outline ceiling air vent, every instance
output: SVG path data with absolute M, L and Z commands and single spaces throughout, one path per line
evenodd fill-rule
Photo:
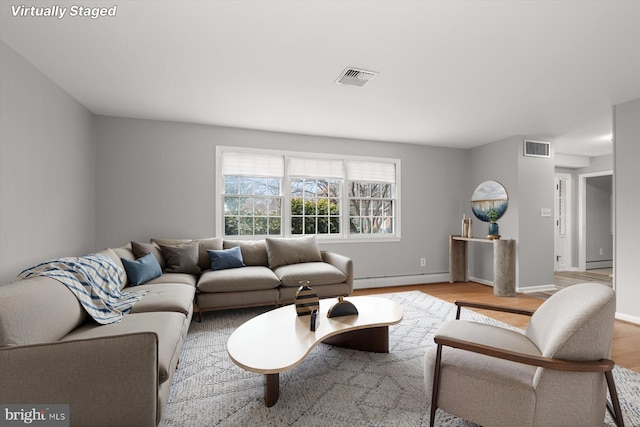
M 524 140 L 524 156 L 550 158 L 550 142 L 546 142 L 529 140 Z
M 348 67 L 341 73 L 335 82 L 337 84 L 347 85 L 361 87 L 365 86 L 368 82 L 374 78 L 378 73 L 373 71 L 370 71 Z

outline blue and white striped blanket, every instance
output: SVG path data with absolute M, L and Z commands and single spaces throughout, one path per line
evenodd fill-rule
M 69 257 L 48 261 L 22 271 L 17 278 L 24 279 L 35 276 L 43 276 L 50 277 L 66 285 L 76 297 L 91 317 L 101 324 L 109 324 L 121 321 L 122 315 L 128 313 L 136 302 L 142 298 L 147 291 L 122 292 L 120 288 L 125 279 L 125 272 L 108 257 L 100 254 L 92 254 L 82 257 Z

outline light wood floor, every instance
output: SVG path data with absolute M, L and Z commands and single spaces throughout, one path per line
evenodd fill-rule
M 457 300 L 463 300 L 494 304 L 533 310 L 537 309 L 544 299 L 518 293 L 516 297 L 500 297 L 494 296 L 492 287 L 470 282 L 465 283 L 443 283 L 354 290 L 353 295 L 368 295 L 384 293 L 411 291 L 418 290 L 446 301 L 453 302 Z M 640 326 L 622 321 L 615 320 L 614 334 L 611 359 L 619 365 L 640 373 Z M 525 329 L 530 317 L 492 311 L 475 310 L 481 313 L 522 329 Z

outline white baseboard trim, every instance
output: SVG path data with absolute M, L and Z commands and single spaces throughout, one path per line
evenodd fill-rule
M 398 276 L 393 276 L 372 278 L 354 279 L 354 289 L 363 289 L 378 288 L 394 286 L 414 285 L 419 284 L 448 282 L 449 278 L 449 273 L 436 273 L 434 274 Z
M 471 276 L 469 277 L 469 281 L 493 287 L 494 285 L 495 284 L 491 281 L 475 277 Z
M 522 288 L 518 288 L 517 291 L 518 292 L 526 294 L 540 292 L 555 291 L 559 289 L 553 284 L 547 284 L 549 285 L 530 286 Z
M 420 284 L 448 282 L 449 278 L 449 273 L 436 273 L 432 274 L 397 276 L 393 276 L 370 278 L 354 279 L 354 289 L 364 289 L 379 288 L 395 286 L 416 285 Z M 520 293 L 530 293 L 552 291 L 558 290 L 554 284 L 548 285 L 532 286 L 524 288 L 517 288 L 516 291 Z M 469 281 L 492 287 L 494 282 L 476 277 L 469 277 Z
M 616 311 L 615 316 L 616 319 L 632 323 L 640 325 L 640 317 L 634 316 L 629 315 L 617 312 Z
M 551 291 L 556 291 L 557 287 L 552 284 L 547 285 L 531 286 L 522 288 L 518 287 L 516 288 L 516 292 L 526 294 L 531 293 Z M 469 281 L 474 282 L 493 287 L 494 286 L 493 282 L 483 279 L 475 277 L 469 277 Z
M 602 261 L 587 261 L 586 264 L 586 270 L 595 269 L 608 268 L 612 268 L 613 266 L 613 261 L 611 260 L 606 260 Z

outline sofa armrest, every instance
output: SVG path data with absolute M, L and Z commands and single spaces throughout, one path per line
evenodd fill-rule
M 353 264 L 352 259 L 348 257 L 343 255 L 332 252 L 326 251 L 320 251 L 324 262 L 328 263 L 334 266 L 343 272 L 347 277 L 345 283 L 349 284 L 350 288 L 350 293 L 353 289 Z
M 118 425 L 155 426 L 159 421 L 157 413 L 158 401 L 158 338 L 155 333 L 145 332 L 82 340 L 0 348 L 0 377 L 3 383 L 0 389 L 0 402 L 19 404 L 69 404 L 71 425 L 111 426 Z

